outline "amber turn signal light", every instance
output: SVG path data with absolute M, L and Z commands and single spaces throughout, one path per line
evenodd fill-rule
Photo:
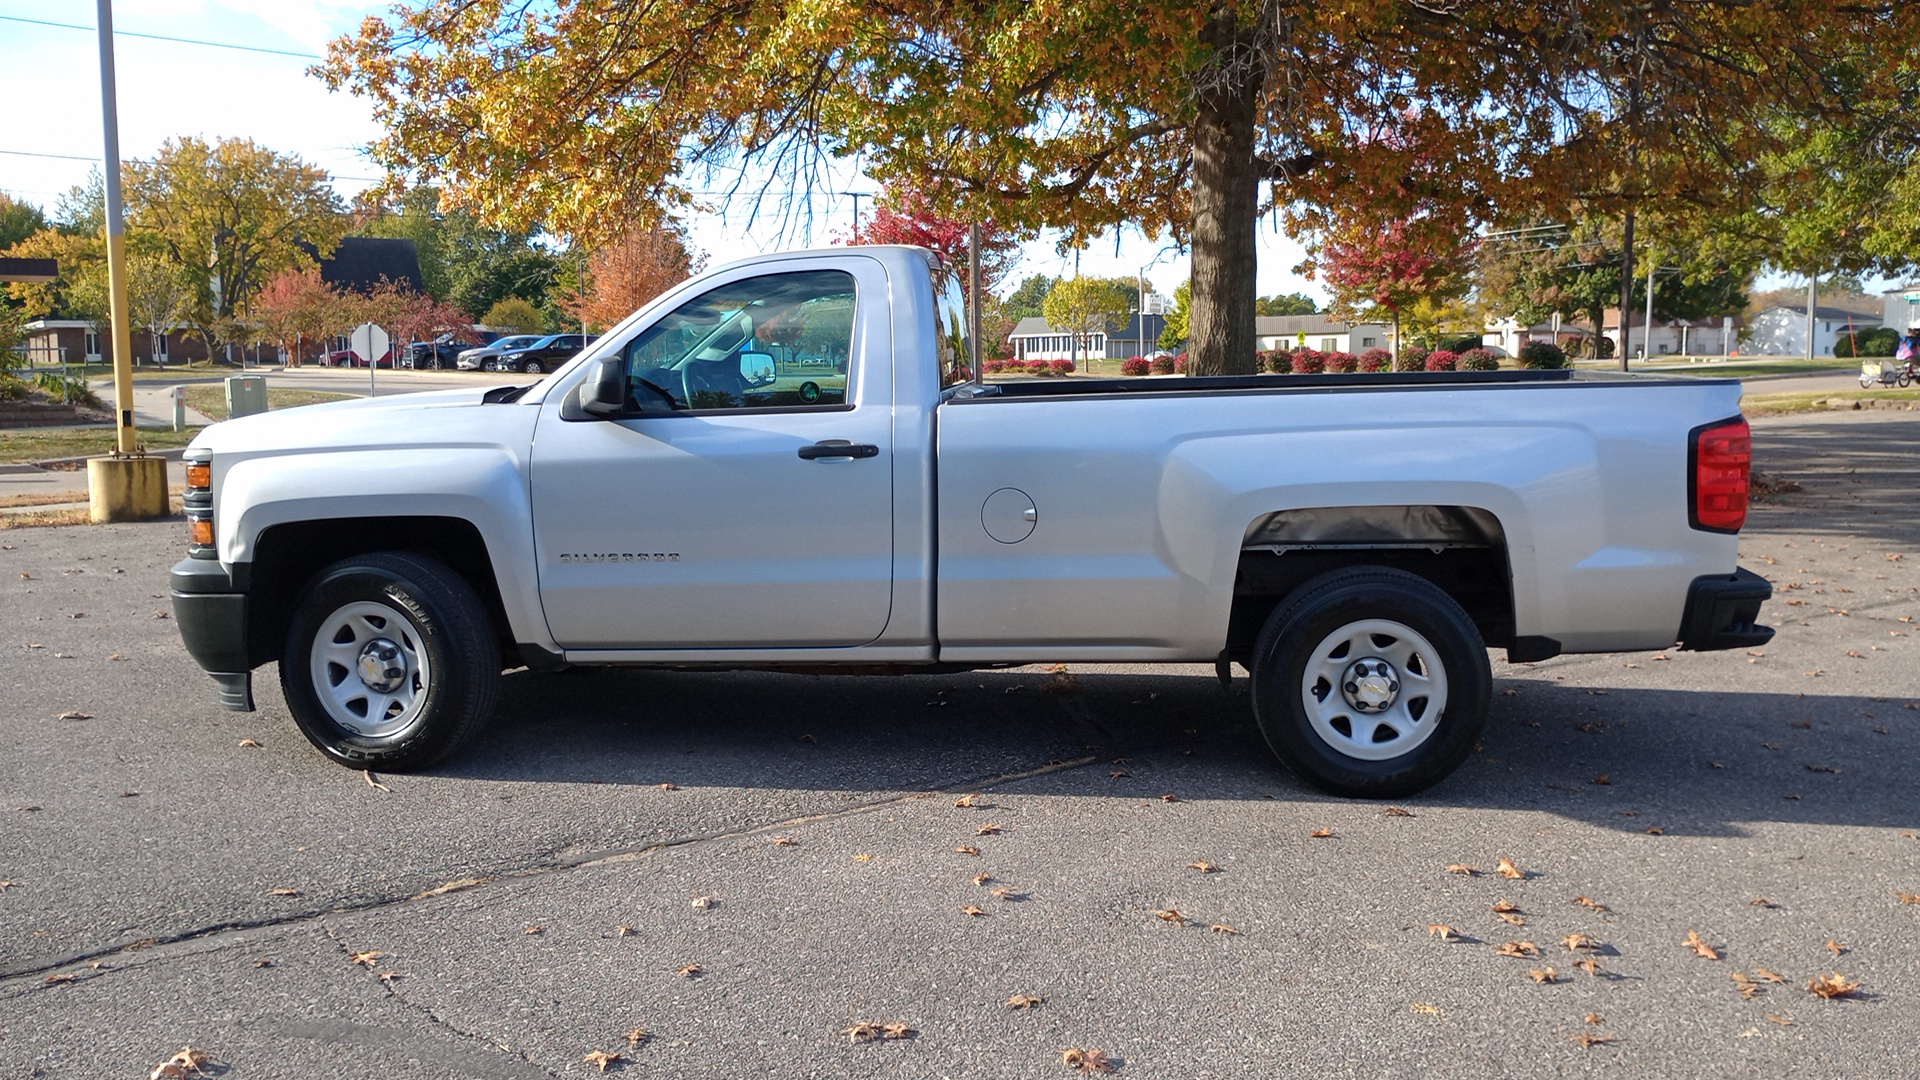
M 190 544 L 197 546 L 208 547 L 214 545 L 214 532 L 213 523 L 210 518 L 193 517 L 188 519 Z
M 186 485 L 191 488 L 211 488 L 211 467 L 209 462 L 189 462 L 186 469 Z

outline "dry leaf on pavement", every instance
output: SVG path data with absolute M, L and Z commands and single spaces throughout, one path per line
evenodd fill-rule
M 1552 984 L 1558 981 L 1558 972 L 1551 966 L 1537 969 L 1530 969 L 1528 973 L 1532 980 L 1540 984 Z
M 372 966 L 386 954 L 378 950 L 368 950 L 352 954 L 350 958 L 351 963 L 358 965 Z
M 1472 877 L 1478 876 L 1481 872 L 1478 867 L 1466 864 L 1455 863 L 1447 865 L 1445 869 L 1449 873 Z
M 1534 942 L 1526 940 L 1507 941 L 1495 948 L 1496 955 L 1520 958 L 1534 957 L 1540 954 L 1540 949 Z
M 1839 972 L 1833 972 L 1824 976 L 1815 976 L 1808 982 L 1807 989 L 1818 996 L 1829 1000 L 1854 996 L 1861 985 L 1859 981 L 1849 980 Z
M 1826 945 L 1827 950 L 1837 957 L 1845 954 L 1851 950 L 1843 943 L 1838 942 L 1836 938 L 1830 938 Z
M 630 1029 L 625 1036 L 627 1042 L 630 1047 L 637 1047 L 646 1043 L 651 1037 L 651 1033 L 643 1027 L 637 1026 Z
M 1195 869 L 1205 874 L 1209 874 L 1219 870 L 1218 866 L 1205 860 L 1197 860 L 1197 861 L 1187 864 L 1187 868 Z
M 1212 932 L 1229 936 L 1239 936 L 1241 932 L 1231 925 L 1224 923 L 1213 923 L 1209 928 Z
M 986 911 L 976 905 L 966 905 L 960 909 L 961 913 L 973 917 L 984 917 L 988 915 Z
M 1184 927 L 1187 923 L 1186 917 L 1176 909 L 1155 909 L 1151 912 L 1159 919 Z
M 1070 1048 L 1062 1052 L 1062 1064 L 1083 1073 L 1112 1071 L 1115 1067 L 1113 1060 L 1103 1051 L 1093 1048 Z
M 1017 994 L 1006 1000 L 1005 1004 L 1008 1008 L 1019 1009 L 1031 1009 L 1043 1003 L 1045 998 L 1037 995 L 1027 994 Z
M 676 970 L 676 974 L 684 978 L 693 979 L 698 977 L 704 974 L 704 969 L 699 963 L 691 963 L 682 966 Z
M 1529 874 L 1519 868 L 1510 858 L 1502 857 L 1497 861 L 1496 872 L 1502 876 L 1510 879 L 1525 880 Z
M 1435 923 L 1427 925 L 1428 935 L 1436 937 L 1445 942 L 1455 942 L 1464 940 L 1458 930 L 1450 925 L 1442 923 Z
M 588 1053 L 582 1060 L 586 1063 L 596 1066 L 600 1072 L 605 1072 L 609 1065 L 624 1060 L 620 1053 L 595 1050 Z
M 1598 1033 L 1579 1032 L 1570 1036 L 1570 1040 L 1584 1048 L 1590 1048 L 1596 1045 L 1608 1044 L 1614 1041 L 1614 1035 Z
M 1692 949 L 1698 957 L 1713 960 L 1722 959 L 1719 951 L 1699 936 L 1696 930 L 1690 929 L 1686 940 L 1683 944 Z

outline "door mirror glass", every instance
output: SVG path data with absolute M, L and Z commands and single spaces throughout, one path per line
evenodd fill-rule
M 600 361 L 594 374 L 581 388 L 581 409 L 591 415 L 605 417 L 617 416 L 626 411 L 628 386 L 625 361 L 617 356 Z
M 765 352 L 746 351 L 739 354 L 739 363 L 742 380 L 749 387 L 757 387 L 769 385 L 775 380 L 775 368 L 773 355 Z

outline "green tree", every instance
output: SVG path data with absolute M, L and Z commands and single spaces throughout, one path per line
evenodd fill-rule
M 538 332 L 546 325 L 546 316 L 529 301 L 519 296 L 510 296 L 491 305 L 480 320 L 483 325 L 515 334 L 526 334 Z
M 1048 275 L 1036 275 L 1027 276 L 1005 300 L 1002 306 L 1003 313 L 1017 323 L 1021 319 L 1044 316 L 1043 306 L 1047 295 L 1058 280 Z
M 105 220 L 105 186 L 103 173 L 96 167 L 89 170 L 88 178 L 84 183 L 72 186 L 57 200 L 53 223 L 63 232 L 92 236 L 102 236 Z
M 1111 331 L 1115 323 L 1125 319 L 1131 307 L 1127 290 L 1114 280 L 1091 277 L 1078 277 L 1060 280 L 1048 293 L 1042 309 L 1047 321 L 1053 329 L 1069 333 L 1073 340 L 1073 351 L 1077 355 L 1088 346 L 1092 335 Z
M 1158 343 L 1162 349 L 1178 349 L 1187 341 L 1190 328 L 1192 301 L 1192 284 L 1190 280 L 1177 285 L 1173 298 L 1173 307 L 1167 313 L 1163 330 Z
M 406 191 L 390 209 L 376 204 L 362 208 L 367 221 L 358 230 L 363 235 L 414 240 L 427 294 L 468 311 L 485 311 L 504 298 L 518 296 L 538 305 L 553 307 L 553 292 L 560 256 L 540 244 L 530 232 L 501 230 L 485 226 L 470 210 L 445 207 L 440 187 L 422 186 Z
M 241 317 L 255 293 L 272 275 L 310 262 L 310 250 L 329 255 L 349 224 L 324 170 L 242 139 L 227 139 L 211 144 L 190 135 L 167 141 L 152 163 L 132 163 L 126 168 L 129 241 L 154 245 L 176 268 L 192 295 L 187 317 L 207 339 L 210 349 L 235 337 L 218 329 Z
M 17 200 L 5 192 L 0 192 L 0 251 L 4 251 L 20 241 L 47 227 L 47 221 L 42 211 L 34 205 Z
M 1287 316 L 1318 314 L 1318 304 L 1313 298 L 1301 293 L 1296 292 L 1286 294 L 1257 298 L 1255 306 L 1257 316 Z

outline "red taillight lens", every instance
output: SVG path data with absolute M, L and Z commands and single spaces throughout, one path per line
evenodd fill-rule
M 1691 434 L 1691 503 L 1690 524 L 1698 529 L 1733 533 L 1742 528 L 1747 514 L 1750 487 L 1751 451 L 1750 427 L 1744 418 L 1736 418 L 1696 428 Z

